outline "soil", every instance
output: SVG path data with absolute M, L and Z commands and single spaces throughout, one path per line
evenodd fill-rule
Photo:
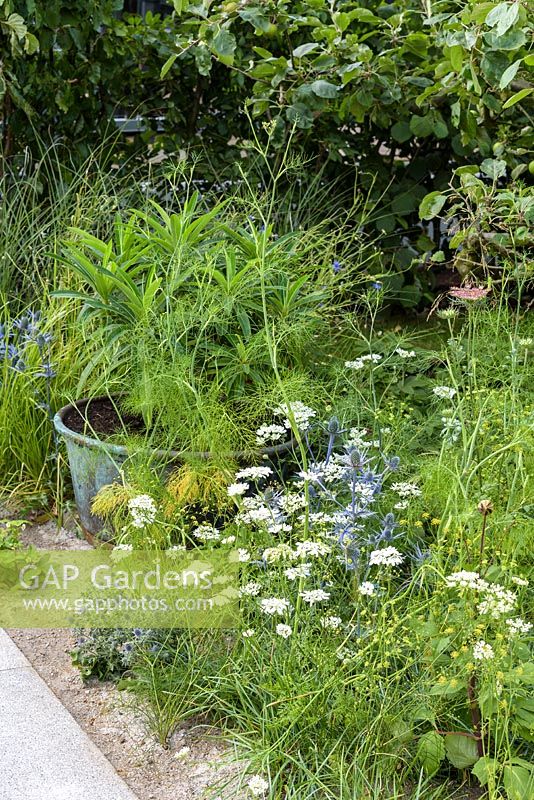
M 112 682 L 82 681 L 79 671 L 72 665 L 70 653 L 74 646 L 74 636 L 71 630 L 13 629 L 6 631 L 50 688 L 108 759 L 119 774 L 140 800 L 192 800 L 216 797 L 220 800 L 238 800 L 242 796 L 235 785 L 236 763 L 230 763 L 230 754 L 218 730 L 190 720 L 178 726 L 165 750 L 147 730 L 139 711 L 137 698 L 117 688 Z M 58 529 L 54 520 L 44 524 L 30 525 L 21 535 L 22 543 L 42 549 L 90 549 L 90 544 L 77 537 L 72 529 Z M 191 748 L 179 756 L 181 748 Z
M 146 429 L 142 417 L 126 412 L 119 412 L 117 402 L 105 397 L 93 399 L 74 405 L 64 414 L 63 421 L 67 428 L 77 433 L 91 436 L 95 434 L 105 437 L 114 436 L 121 433 L 127 435 L 146 434 Z

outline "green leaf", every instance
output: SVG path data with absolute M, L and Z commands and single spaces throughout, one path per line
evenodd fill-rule
M 534 791 L 534 773 L 521 766 L 515 766 L 505 765 L 503 774 L 504 785 L 508 800 L 528 800 L 533 797 Z
M 291 55 L 295 58 L 301 58 L 306 55 L 316 50 L 320 45 L 316 42 L 310 42 L 301 45 L 294 49 Z
M 464 50 L 462 46 L 458 45 L 455 45 L 449 48 L 449 59 L 453 68 L 455 72 L 460 72 L 463 64 L 464 54 Z
M 398 121 L 392 126 L 391 130 L 391 134 L 393 138 L 396 142 L 402 143 L 410 139 L 413 136 L 410 126 L 407 122 L 403 121 Z
M 458 769 L 464 769 L 474 764 L 479 758 L 477 743 L 472 737 L 459 734 L 451 734 L 445 735 L 445 748 L 448 760 Z
M 495 759 L 488 756 L 483 756 L 476 762 L 471 771 L 477 778 L 481 786 L 485 786 L 490 780 L 495 781 L 495 777 L 499 767 L 499 762 Z
M 432 254 L 431 259 L 430 259 L 432 263 L 444 263 L 445 261 L 445 255 L 443 251 L 439 250 Z
M 236 47 L 236 40 L 233 34 L 223 28 L 216 34 L 211 43 L 211 48 L 220 61 L 228 66 L 232 66 L 234 59 L 234 55 Z
M 339 87 L 325 80 L 320 79 L 312 82 L 310 87 L 314 94 L 322 98 L 332 99 L 336 97 L 339 91 Z
M 306 129 L 312 127 L 313 123 L 313 115 L 310 109 L 304 103 L 294 103 L 286 109 L 286 116 L 289 122 L 295 124 L 297 128 Z
M 364 22 L 371 24 L 379 24 L 383 21 L 379 17 L 375 16 L 370 9 L 364 8 L 358 8 L 350 12 L 350 18 L 357 21 Z
M 412 115 L 410 122 L 410 128 L 415 136 L 422 137 L 429 136 L 433 131 L 433 120 L 432 115 L 428 114 L 424 116 Z
M 27 33 L 24 43 L 24 48 L 25 52 L 29 55 L 33 55 L 35 53 L 39 51 L 39 41 L 36 36 L 31 33 Z
M 438 191 L 434 191 L 426 195 L 421 202 L 419 208 L 419 215 L 420 219 L 430 220 L 440 214 L 447 200 L 447 196 Z
M 485 159 L 481 165 L 482 172 L 493 180 L 495 180 L 506 175 L 506 162 L 501 160 L 493 159 Z
M 166 61 L 162 67 L 160 73 L 160 78 L 164 78 L 167 74 L 171 68 L 178 57 L 178 54 L 172 54 Z
M 501 90 L 505 89 L 509 84 L 515 77 L 521 64 L 522 59 L 518 59 L 509 66 L 503 73 L 500 79 L 499 86 Z
M 498 36 L 501 36 L 509 30 L 514 25 L 518 18 L 519 12 L 519 2 L 513 2 L 511 3 L 501 3 L 491 10 L 488 14 L 485 21 L 488 26 L 496 29 Z
M 189 5 L 189 0 L 171 0 L 175 11 L 179 15 L 186 11 Z
M 27 28 L 23 17 L 16 13 L 11 13 L 7 19 L 3 20 L 3 25 L 4 25 L 11 29 L 12 33 L 20 40 L 24 38 L 27 32 Z
M 511 107 L 525 98 L 531 94 L 534 90 L 533 88 L 524 88 L 519 91 L 510 97 L 503 105 L 503 110 Z
M 422 768 L 427 776 L 432 777 L 438 770 L 441 763 L 445 757 L 445 746 L 443 738 L 440 734 L 435 731 L 429 731 L 420 738 L 416 756 Z

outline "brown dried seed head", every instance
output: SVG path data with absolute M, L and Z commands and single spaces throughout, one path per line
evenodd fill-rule
M 488 499 L 483 499 L 485 500 L 480 501 L 477 507 L 478 511 L 483 515 L 491 514 L 494 509 L 492 501 Z

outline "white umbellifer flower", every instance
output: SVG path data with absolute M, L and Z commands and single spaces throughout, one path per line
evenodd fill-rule
M 330 593 L 320 589 L 314 590 L 309 590 L 301 592 L 300 595 L 305 602 L 312 606 L 319 602 L 327 601 L 330 597 Z
M 254 636 L 255 634 L 255 630 L 253 629 L 247 629 L 242 632 L 242 637 L 245 638 L 250 638 Z
M 533 627 L 532 623 L 526 622 L 518 617 L 516 618 L 512 618 L 506 619 L 506 623 L 510 630 L 511 635 L 515 635 L 528 634 Z
M 489 660 L 494 658 L 494 651 L 491 645 L 487 644 L 484 640 L 478 640 L 473 647 L 473 658 L 477 660 Z
M 266 466 L 257 466 L 251 467 L 236 472 L 235 477 L 237 481 L 256 480 L 267 477 L 273 474 L 271 468 Z
M 186 758 L 190 754 L 191 750 L 192 749 L 188 746 L 184 746 L 178 751 L 174 754 L 174 758 L 178 760 L 181 760 Z
M 456 390 L 454 388 L 445 386 L 435 386 L 433 390 L 434 395 L 440 399 L 452 400 L 456 394 Z
M 321 482 L 323 476 L 320 470 L 315 471 L 311 470 L 307 471 L 303 470 L 298 473 L 298 477 L 302 478 L 302 480 L 310 482 Z
M 534 339 L 530 337 L 525 337 L 527 338 L 522 338 L 518 339 L 518 344 L 523 347 L 528 348 L 533 346 L 534 344 Z
M 317 541 L 305 540 L 307 541 L 298 542 L 296 548 L 296 553 L 298 558 L 315 557 L 319 557 L 327 554 L 331 552 L 331 547 L 326 543 Z
M 260 583 L 252 581 L 243 586 L 240 590 L 240 596 L 257 596 L 260 592 L 262 587 Z
M 218 530 L 214 526 L 208 525 L 201 525 L 196 528 L 192 533 L 194 537 L 201 541 L 217 541 L 221 538 Z
M 288 568 L 284 570 L 284 574 L 289 581 L 290 581 L 302 578 L 309 577 L 311 572 L 311 564 L 304 562 L 296 566 Z
M 395 352 L 400 358 L 407 359 L 412 358 L 416 358 L 416 354 L 414 350 L 410 350 L 410 351 L 404 349 L 400 347 L 396 348 Z
M 244 482 L 235 482 L 228 486 L 227 492 L 230 497 L 243 495 L 247 491 L 248 491 L 250 487 L 248 483 Z
M 267 548 L 263 551 L 262 558 L 268 563 L 276 563 L 283 560 L 293 561 L 297 556 L 296 552 L 288 545 L 284 543 L 281 543 L 275 547 Z
M 358 588 L 358 592 L 362 595 L 367 596 L 373 596 L 375 593 L 375 585 L 371 582 L 365 581 L 360 584 Z
M 394 509 L 397 510 L 404 510 L 408 508 L 409 502 L 406 500 L 404 500 L 394 504 Z
M 274 413 L 279 416 L 285 416 L 284 424 L 286 429 L 291 429 L 291 422 L 288 416 L 292 416 L 299 430 L 305 432 L 310 428 L 312 419 L 316 416 L 316 411 L 300 401 L 291 401 L 289 405 L 283 404 L 276 408 Z
M 151 524 L 155 521 L 157 510 L 155 502 L 151 496 L 147 494 L 142 494 L 133 498 L 128 501 L 128 507 L 132 520 L 132 525 L 137 528 L 143 528 Z
M 477 604 L 477 608 L 480 614 L 487 614 L 497 620 L 499 617 L 512 612 L 516 603 L 516 597 L 514 593 L 498 584 L 489 584 L 483 589 L 486 598 Z
M 280 506 L 286 514 L 291 514 L 307 506 L 308 502 L 306 498 L 305 494 L 295 493 L 289 493 L 280 498 Z
M 342 620 L 339 616 L 332 615 L 328 616 L 322 617 L 320 621 L 323 628 L 328 629 L 334 630 L 338 630 L 342 624 Z
M 280 598 L 273 597 L 262 599 L 260 603 L 261 610 L 265 613 L 271 615 L 271 616 L 276 614 L 281 615 L 285 614 L 288 610 L 290 606 L 289 601 L 285 598 Z
M 391 489 L 403 499 L 421 496 L 421 490 L 415 483 L 411 482 L 396 482 L 391 485 Z
M 458 420 L 451 416 L 443 416 L 441 419 L 443 426 L 440 432 L 440 435 L 444 440 L 446 444 L 455 444 L 459 439 L 462 432 L 462 423 Z
M 251 777 L 248 782 L 248 786 L 249 790 L 254 797 L 261 797 L 265 795 L 269 789 L 269 783 L 263 778 L 259 775 L 256 774 Z
M 245 548 L 238 548 L 238 561 L 241 562 L 247 562 L 250 560 L 251 556 L 250 552 Z
M 117 544 L 114 549 L 119 550 L 128 551 L 132 551 L 134 547 L 130 544 L 126 544 L 122 543 L 124 544 Z
M 276 536 L 282 533 L 292 533 L 292 526 L 289 524 L 280 522 L 269 521 L 268 520 L 266 524 L 268 532 Z
M 529 585 L 529 581 L 526 579 L 522 578 L 518 576 L 511 576 L 511 581 L 515 584 L 522 587 L 525 587 Z
M 372 551 L 369 558 L 369 564 L 372 565 L 395 566 L 400 565 L 404 559 L 404 557 L 394 546 L 390 546 Z
M 376 364 L 382 360 L 382 355 L 378 354 L 367 354 L 360 357 L 353 361 L 345 361 L 345 367 L 349 369 L 360 370 L 368 363 Z
M 185 552 L 186 550 L 186 546 L 184 545 L 174 545 L 167 549 L 167 552 L 170 553 Z
M 445 578 L 446 585 L 451 588 L 467 588 L 479 591 L 481 587 L 481 579 L 479 573 L 462 570 L 451 574 Z M 486 582 L 482 582 L 482 585 L 487 586 Z
M 286 428 L 281 425 L 273 424 L 271 425 L 264 425 L 257 429 L 256 434 L 256 442 L 260 445 L 277 442 L 285 438 L 286 434 Z
M 230 535 L 221 539 L 221 544 L 225 545 L 226 544 L 231 544 L 235 542 L 236 541 L 236 537 L 234 535 Z
M 292 633 L 292 628 L 286 624 L 280 623 L 276 625 L 276 633 L 283 638 L 287 639 Z

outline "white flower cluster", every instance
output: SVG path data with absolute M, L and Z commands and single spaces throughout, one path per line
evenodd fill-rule
M 444 440 L 446 444 L 455 444 L 459 439 L 462 432 L 462 423 L 457 419 L 452 416 L 441 416 L 442 426 L 440 435 Z
M 491 645 L 486 643 L 484 640 L 478 640 L 473 647 L 473 658 L 477 660 L 489 660 L 494 658 L 494 651 Z
M 515 584 L 521 587 L 526 587 L 530 584 L 528 580 L 518 576 L 511 576 L 511 581 Z
M 287 432 L 284 426 L 276 424 L 269 425 L 264 425 L 257 429 L 256 434 L 256 441 L 258 445 L 264 446 L 268 444 L 273 444 L 281 441 L 286 438 Z
M 485 592 L 485 599 L 478 603 L 477 608 L 480 614 L 488 615 L 495 619 L 512 612 L 516 603 L 516 597 L 513 592 L 497 584 L 488 584 L 479 590 Z
M 364 581 L 358 586 L 358 591 L 361 595 L 366 596 L 373 596 L 375 593 L 375 586 L 372 582 L 368 581 Z
M 420 488 L 416 484 L 412 482 L 397 482 L 392 484 L 391 489 L 403 499 L 421 496 L 422 493 Z
M 319 602 L 327 601 L 330 597 L 330 593 L 325 591 L 321 589 L 316 589 L 314 590 L 309 590 L 301 592 L 300 591 L 300 595 L 305 602 L 312 606 Z
M 480 577 L 479 572 L 459 571 L 450 575 L 445 578 L 446 585 L 451 588 L 470 589 L 479 592 L 483 597 L 477 605 L 478 612 L 483 615 L 488 615 L 495 619 L 499 619 L 503 615 L 511 613 L 515 607 L 517 599 L 515 594 L 510 590 L 496 583 L 492 584 Z
M 236 482 L 228 486 L 227 490 L 228 496 L 232 497 L 237 496 L 242 496 L 245 492 L 249 490 L 250 486 L 247 482 Z
M 136 528 L 140 529 L 152 524 L 155 520 L 157 513 L 157 508 L 155 502 L 151 496 L 147 494 L 142 494 L 133 498 L 128 501 L 128 507 L 132 520 L 132 525 Z
M 290 414 L 293 417 L 298 429 L 304 432 L 310 429 L 312 421 L 316 416 L 316 411 L 300 401 L 294 401 L 287 404 L 283 404 L 275 409 L 274 413 L 278 416 L 285 416 L 284 425 L 287 430 L 291 430 L 291 421 L 289 418 Z
M 255 466 L 253 467 L 249 467 L 239 471 L 235 475 L 236 481 L 258 480 L 262 478 L 265 478 L 273 474 L 272 468 L 265 466 Z
M 284 574 L 288 580 L 292 581 L 297 579 L 309 577 L 311 573 L 311 564 L 304 562 L 294 567 L 289 567 L 284 570 Z
M 251 794 L 255 797 L 261 797 L 265 795 L 269 789 L 269 783 L 263 778 L 259 775 L 255 774 L 249 779 L 248 783 L 248 787 Z
M 262 588 L 261 583 L 252 581 L 241 587 L 240 592 L 240 596 L 257 596 L 260 592 Z
M 368 433 L 366 429 L 350 428 L 347 440 L 347 445 L 361 449 L 376 448 L 380 448 L 380 442 L 377 440 L 368 440 Z
M 403 359 L 407 359 L 416 358 L 416 352 L 413 350 L 408 351 L 400 347 L 395 348 L 395 352 L 399 357 Z
M 297 555 L 290 545 L 281 542 L 278 546 L 264 549 L 262 556 L 265 562 L 271 564 L 281 561 L 292 561 L 296 559 Z
M 522 618 L 516 617 L 518 618 L 510 618 L 506 619 L 506 623 L 510 630 L 510 635 L 515 635 L 528 634 L 533 627 L 532 623 L 526 622 Z
M 198 527 L 194 529 L 192 533 L 194 537 L 201 541 L 218 541 L 221 539 L 219 530 L 213 526 L 205 524 Z
M 352 361 L 345 361 L 345 367 L 349 369 L 359 370 L 364 368 L 367 363 L 378 364 L 382 359 L 382 355 L 378 354 L 366 354 Z
M 265 598 L 260 601 L 260 608 L 264 613 L 272 616 L 276 614 L 283 615 L 289 610 L 290 606 L 289 600 L 282 598 L 273 597 L 269 598 Z
M 467 588 L 477 590 L 480 588 L 480 583 L 481 579 L 479 573 L 475 572 L 462 570 L 451 574 L 445 578 L 446 585 L 450 588 Z
M 279 500 L 279 507 L 287 514 L 292 514 L 306 507 L 307 503 L 306 497 L 304 493 L 289 493 L 282 496 Z
M 283 623 L 277 624 L 275 629 L 277 634 L 283 638 L 287 639 L 292 634 L 292 630 L 291 626 Z
M 369 561 L 369 565 L 394 566 L 400 565 L 405 558 L 394 546 L 387 546 L 387 547 L 374 550 L 370 553 Z
M 298 558 L 305 558 L 310 557 L 317 558 L 329 554 L 331 551 L 331 547 L 326 543 L 319 541 L 305 540 L 307 541 L 298 542 L 296 548 L 296 554 Z
M 435 386 L 433 390 L 434 395 L 440 399 L 452 400 L 456 394 L 456 390 L 454 388 L 445 386 Z
M 331 615 L 329 616 L 325 616 L 321 618 L 320 622 L 323 628 L 328 629 L 335 630 L 339 630 L 342 624 L 342 620 L 340 616 Z

